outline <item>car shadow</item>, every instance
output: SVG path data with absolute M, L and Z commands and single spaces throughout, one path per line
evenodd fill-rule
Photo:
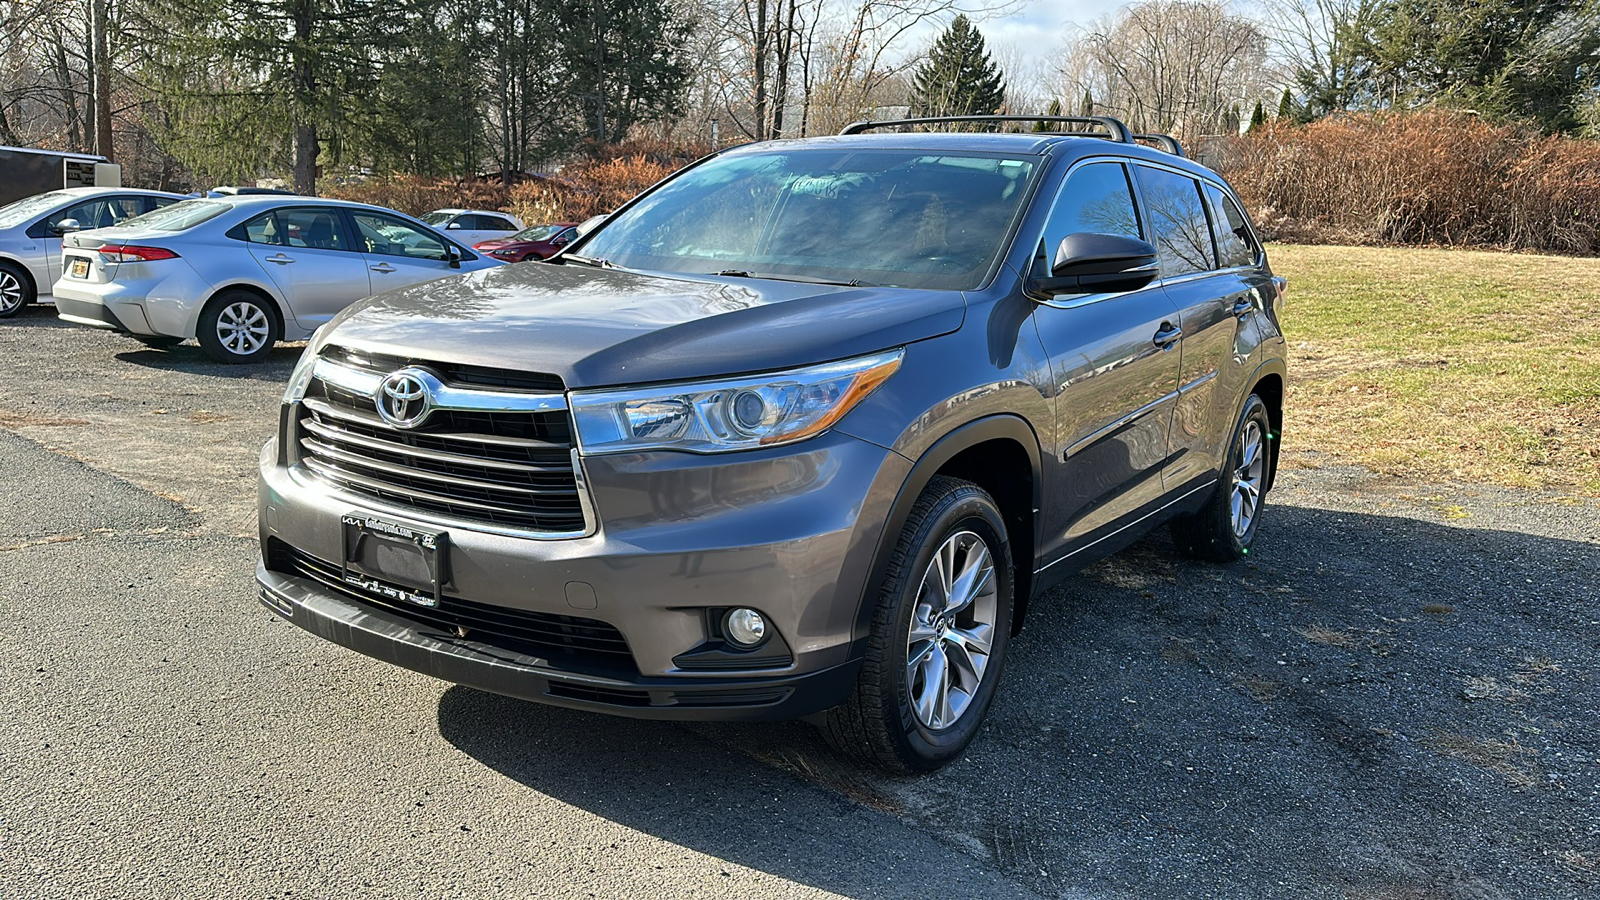
M 169 348 L 149 348 L 131 349 L 115 353 L 115 358 L 120 361 L 153 369 L 171 370 L 212 377 L 248 380 L 285 381 L 305 348 L 304 342 L 276 345 L 263 360 L 244 364 L 220 363 L 212 359 L 194 342 L 186 342 Z M 131 343 L 137 345 L 132 338 L 125 338 Z
M 1591 823 L 1600 820 L 1600 766 L 1590 765 L 1600 721 L 1599 647 L 1594 640 L 1600 545 L 1493 528 L 1463 528 L 1402 516 L 1276 505 L 1249 561 L 1223 567 L 1180 561 L 1164 535 L 1153 536 L 1082 573 L 1037 602 L 1007 662 L 1002 689 L 983 732 L 963 759 L 934 776 L 901 779 L 859 769 L 827 748 L 808 725 L 681 725 L 626 720 L 542 706 L 454 687 L 439 702 L 440 732 L 459 749 L 531 789 L 680 846 L 831 891 L 852 896 L 912 896 L 977 868 L 1048 895 L 1183 896 L 1563 896 L 1600 889 L 1595 869 L 1580 866 L 1594 851 Z M 892 888 L 881 877 L 898 859 L 889 848 L 931 834 L 945 851 L 896 870 Z

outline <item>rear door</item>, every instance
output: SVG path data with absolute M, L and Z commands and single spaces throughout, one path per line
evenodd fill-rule
M 337 208 L 322 206 L 277 208 L 258 216 L 231 231 L 230 235 L 244 241 L 251 255 L 277 287 L 292 316 L 303 328 L 314 329 L 350 304 L 370 295 L 371 287 L 364 256 L 357 251 Z
M 1033 317 L 1050 362 L 1055 392 L 1056 430 L 1052 443 L 1065 475 L 1052 487 L 1043 512 L 1043 557 L 1051 563 L 1153 506 L 1162 496 L 1162 471 L 1167 452 L 1171 407 L 1176 398 L 1179 358 L 1175 345 L 1160 338 L 1176 329 L 1179 314 L 1166 293 L 1157 285 L 1133 292 L 1063 295 L 1038 304 Z M 1086 232 L 1149 238 L 1137 211 L 1125 164 L 1109 160 L 1078 165 L 1067 177 L 1057 197 L 1034 261 L 1035 275 L 1047 274 L 1056 249 L 1067 234 Z
M 1178 398 L 1173 408 L 1169 450 L 1171 457 L 1164 479 L 1168 491 L 1184 490 L 1208 482 L 1221 467 L 1221 456 L 1233 423 L 1231 386 L 1238 378 L 1228 377 L 1236 365 L 1232 360 L 1238 322 L 1231 308 L 1246 286 L 1232 271 L 1219 268 L 1211 218 L 1200 180 L 1180 171 L 1141 163 L 1135 167 L 1140 197 L 1161 258 L 1163 287 L 1179 312 L 1181 330 Z
M 348 214 L 359 241 L 370 276 L 373 294 L 456 274 L 460 271 L 450 266 L 446 242 L 437 234 L 390 215 L 367 210 L 352 210 Z

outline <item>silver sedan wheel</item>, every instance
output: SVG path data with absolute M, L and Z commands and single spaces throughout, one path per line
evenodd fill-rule
M 913 610 L 908 640 L 906 681 L 911 705 L 920 723 L 931 729 L 947 729 L 961 718 L 982 685 L 989 663 L 998 606 L 998 596 L 993 557 L 985 541 L 972 531 L 962 531 L 948 538 L 938 550 L 923 577 Z
M 217 318 L 216 333 L 221 345 L 230 352 L 242 356 L 247 356 L 260 350 L 266 343 L 270 334 L 270 320 L 267 313 L 260 307 L 248 301 L 239 301 L 226 306 Z
M 0 269 L 0 312 L 9 313 L 22 305 L 24 297 L 24 287 L 21 282 L 12 272 Z
M 1265 470 L 1263 432 L 1258 422 L 1252 419 L 1246 422 L 1240 434 L 1236 457 L 1237 466 L 1233 474 L 1233 485 L 1231 501 L 1231 519 L 1235 536 L 1241 539 L 1248 534 L 1259 510 Z

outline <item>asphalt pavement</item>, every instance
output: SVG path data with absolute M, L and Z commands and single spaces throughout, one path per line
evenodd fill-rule
M 337 897 L 1067 897 L 1590 898 L 1600 893 L 1600 503 L 1588 498 L 1467 485 L 1426 485 L 1320 465 L 1317 454 L 1294 450 L 1249 561 L 1224 568 L 1179 560 L 1160 534 L 1090 569 L 1033 607 L 984 732 L 961 762 L 930 778 L 891 778 L 858 769 L 829 752 L 808 726 L 653 724 L 550 708 L 452 686 L 327 645 L 276 618 L 254 601 L 254 466 L 298 347 L 282 347 L 267 363 L 238 369 L 209 363 L 193 344 L 158 352 L 116 335 L 67 326 L 39 307 L 0 326 L 0 778 L 0 898 Z

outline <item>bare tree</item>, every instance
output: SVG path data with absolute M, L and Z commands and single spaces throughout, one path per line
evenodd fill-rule
M 1356 66 L 1356 45 L 1360 43 L 1379 4 L 1377 0 L 1263 0 L 1263 22 L 1273 42 L 1275 54 L 1304 97 L 1307 107 L 1316 112 L 1329 112 L 1348 108 L 1354 102 L 1359 89 Z
M 1232 13 L 1223 0 L 1154 0 L 1126 7 L 1088 27 L 1070 40 L 1062 75 L 1063 94 L 1069 98 L 1091 95 L 1098 111 L 1122 117 L 1139 130 L 1196 135 L 1217 132 L 1230 106 L 1271 99 L 1282 84 L 1269 67 L 1269 39 L 1257 23 Z

